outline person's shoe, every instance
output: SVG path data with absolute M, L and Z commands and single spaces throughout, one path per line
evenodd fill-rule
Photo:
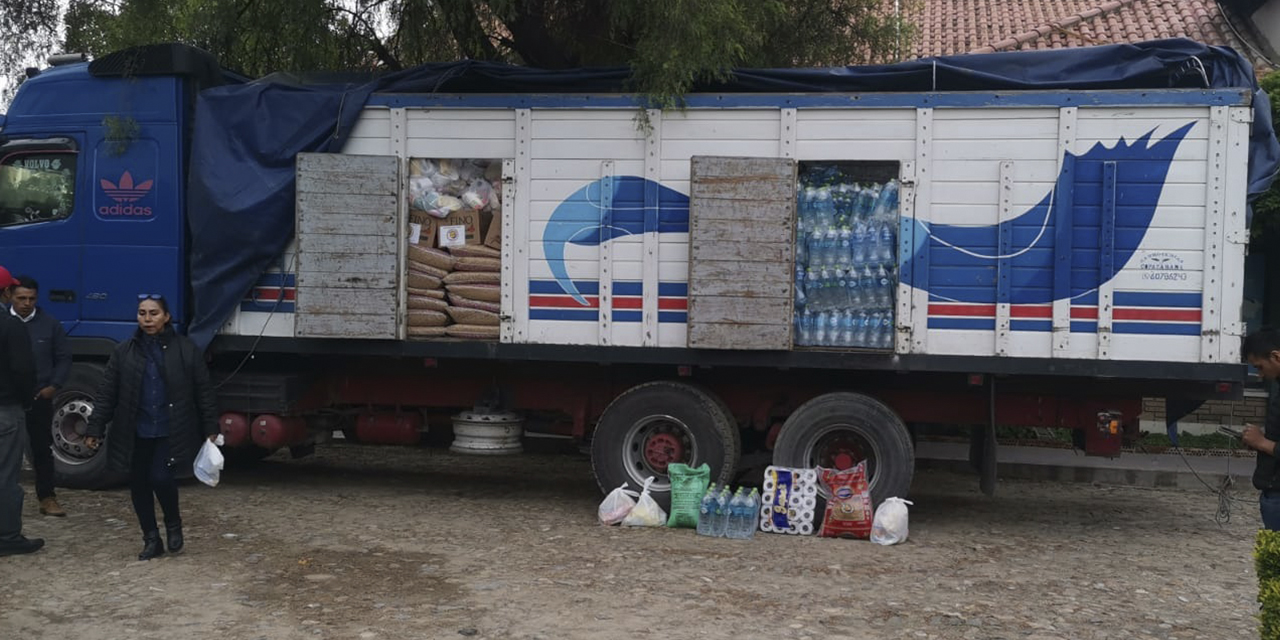
M 167 539 L 167 545 L 170 553 L 178 553 L 183 549 L 184 541 L 181 522 L 180 521 L 175 524 L 170 524 L 166 523 Z
M 47 516 L 64 517 L 68 514 L 61 508 L 55 497 L 49 497 L 40 500 L 40 513 Z
M 144 547 L 138 558 L 141 562 L 164 555 L 165 550 L 158 531 L 154 530 L 144 534 Z
M 44 540 L 40 538 L 29 539 L 22 536 L 19 540 L 0 542 L 0 556 L 5 556 L 27 554 L 35 552 L 44 547 Z

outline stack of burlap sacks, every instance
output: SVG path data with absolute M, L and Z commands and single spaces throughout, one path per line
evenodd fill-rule
M 407 333 L 410 338 L 426 338 L 447 337 L 469 339 L 497 340 L 499 336 L 500 286 L 501 253 L 496 249 L 481 245 L 456 246 L 443 250 L 410 244 L 408 251 L 407 294 Z

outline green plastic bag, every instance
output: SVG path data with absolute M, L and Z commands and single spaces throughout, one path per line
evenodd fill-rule
M 667 526 L 675 528 L 697 528 L 700 504 L 703 495 L 706 491 L 710 480 L 710 466 L 705 463 L 694 469 L 683 463 L 673 463 L 668 465 L 667 471 L 671 484 L 671 508 Z

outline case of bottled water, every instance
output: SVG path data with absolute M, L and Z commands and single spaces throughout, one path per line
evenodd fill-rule
M 795 341 L 798 346 L 887 350 L 893 348 L 895 302 L 897 286 L 897 237 L 900 187 L 896 179 L 879 182 L 856 179 L 856 163 L 803 163 L 797 197 L 797 230 L 795 260 Z

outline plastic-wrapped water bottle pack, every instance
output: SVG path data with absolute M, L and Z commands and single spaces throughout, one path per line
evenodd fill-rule
M 834 165 L 810 167 L 802 177 L 798 192 L 798 218 L 795 257 L 795 335 L 797 345 L 807 346 L 891 349 L 894 337 L 894 307 L 897 279 L 898 181 L 892 180 L 882 183 L 860 183 L 849 180 Z

